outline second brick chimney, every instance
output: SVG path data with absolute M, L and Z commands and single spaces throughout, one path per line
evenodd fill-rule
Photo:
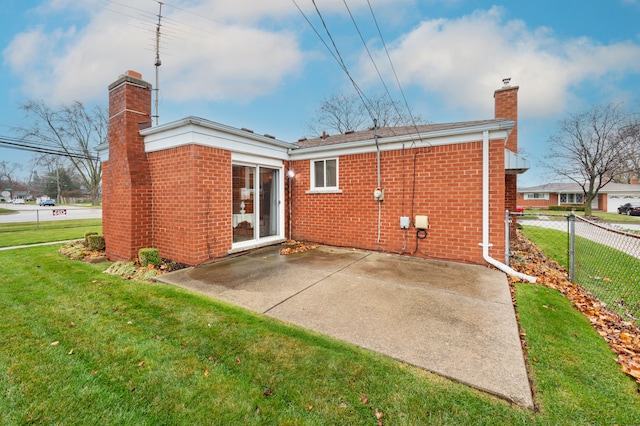
M 516 123 L 508 139 L 506 148 L 515 153 L 517 153 L 518 149 L 518 95 L 519 86 L 509 86 L 510 79 L 506 77 L 503 81 L 504 86 L 494 92 L 495 106 L 494 118 L 503 118 L 515 121 Z

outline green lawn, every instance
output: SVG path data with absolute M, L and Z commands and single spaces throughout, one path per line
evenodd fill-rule
M 627 317 L 628 312 L 634 318 L 640 317 L 640 289 L 637 284 L 640 277 L 640 260 L 623 252 L 579 236 L 575 236 L 575 282 L 581 285 L 612 309 L 617 311 L 625 320 L 634 320 Z M 532 241 L 550 258 L 569 270 L 568 247 L 568 237 L 566 232 L 535 226 L 523 226 L 522 230 L 524 235 Z M 619 302 L 624 301 L 623 307 Z
M 592 215 L 606 222 L 615 223 L 640 223 L 640 217 L 634 216 L 621 215 L 616 213 L 593 211 Z M 566 215 L 570 213 L 570 210 L 564 211 L 559 211 L 535 209 L 526 209 L 524 212 L 524 216 L 551 215 Z M 578 211 L 574 213 L 579 216 L 584 216 L 586 213 Z
M 530 352 L 529 361 L 539 412 L 522 409 L 484 393 L 385 357 L 302 329 L 168 285 L 137 282 L 103 274 L 104 265 L 93 265 L 68 260 L 57 253 L 57 245 L 0 251 L 0 310 L 3 320 L 0 325 L 0 410 L 4 424 L 236 424 L 363 424 L 377 424 L 376 410 L 385 425 L 605 424 L 640 425 L 640 399 L 635 382 L 623 374 L 603 339 L 590 327 L 587 319 L 556 291 L 529 284 L 517 285 L 517 308 Z
M 0 223 L 0 247 L 9 247 L 19 245 L 24 245 L 33 244 L 51 241 L 63 241 L 71 239 L 79 239 L 84 237 L 84 233 L 89 231 L 93 232 L 102 233 L 102 223 L 101 219 L 82 219 L 78 220 L 48 221 L 40 222 L 39 226 L 35 223 Z

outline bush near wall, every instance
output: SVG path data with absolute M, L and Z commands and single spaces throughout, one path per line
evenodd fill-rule
M 162 263 L 162 259 L 159 253 L 159 250 L 154 248 L 143 248 L 139 250 L 138 255 L 139 261 L 142 266 L 147 266 L 150 264 L 156 266 L 160 265 Z
M 87 243 L 87 245 L 90 250 L 97 251 L 101 251 L 105 250 L 106 246 L 104 236 L 96 235 L 89 235 L 86 237 Z

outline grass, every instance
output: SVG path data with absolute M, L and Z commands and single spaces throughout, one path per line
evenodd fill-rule
M 0 208 L 0 215 L 13 214 L 15 213 L 15 211 L 10 209 Z
M 521 327 L 526 336 L 533 381 L 541 413 L 547 414 L 552 422 L 559 424 L 619 424 L 634 425 L 640 423 L 639 410 L 630 408 L 638 404 L 637 388 L 627 377 L 623 377 L 605 341 L 597 335 L 586 317 L 572 306 L 558 291 L 535 285 L 521 284 L 516 286 L 516 295 Z
M 360 348 L 165 284 L 147 284 L 102 274 L 103 266 L 71 261 L 58 254 L 56 245 L 1 252 L 0 307 L 4 321 L 0 321 L 0 407 L 4 424 L 60 423 L 69 424 L 113 423 L 120 424 L 376 424 L 375 410 L 383 413 L 383 424 L 488 424 L 640 424 L 640 400 L 635 383 L 621 372 L 608 348 L 583 317 L 557 292 L 533 285 L 518 285 L 516 293 L 520 318 L 530 352 L 531 371 L 539 412 L 519 408 L 476 390 Z
M 640 314 L 640 289 L 637 284 L 640 277 L 640 260 L 623 252 L 579 236 L 575 236 L 575 274 L 574 281 L 581 285 L 612 309 L 617 311 L 624 318 L 636 321 Z M 541 227 L 529 226 L 523 226 L 523 234 L 532 241 L 544 252 L 546 256 L 556 261 L 567 270 L 569 270 L 568 247 L 568 237 L 566 232 Z M 627 318 L 627 314 L 631 314 L 631 318 Z M 622 307 L 620 301 L 624 301 Z
M 603 212 L 599 211 L 592 211 L 592 216 L 597 217 L 605 222 L 614 223 L 640 223 L 640 217 L 634 216 L 621 215 L 616 213 Z M 536 209 L 526 209 L 523 214 L 523 217 L 536 217 L 539 215 L 548 215 L 553 219 L 562 220 L 566 220 L 564 216 L 569 214 L 571 210 L 563 211 L 546 210 Z M 578 211 L 574 213 L 579 216 L 584 216 L 585 212 Z
M 83 238 L 85 232 L 93 232 L 102 233 L 102 223 L 101 219 L 80 219 L 76 220 L 52 221 L 40 222 L 39 229 L 37 223 L 4 223 L 0 224 L 0 247 L 9 247 L 19 245 L 24 245 L 33 244 L 51 241 L 60 241 Z

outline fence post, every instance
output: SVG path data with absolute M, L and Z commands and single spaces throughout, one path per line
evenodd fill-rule
M 511 219 L 509 210 L 506 210 L 505 213 L 505 265 L 509 266 L 510 260 L 510 227 Z
M 575 214 L 572 210 L 567 217 L 568 221 L 568 249 L 569 277 L 571 282 L 574 282 L 575 272 Z

